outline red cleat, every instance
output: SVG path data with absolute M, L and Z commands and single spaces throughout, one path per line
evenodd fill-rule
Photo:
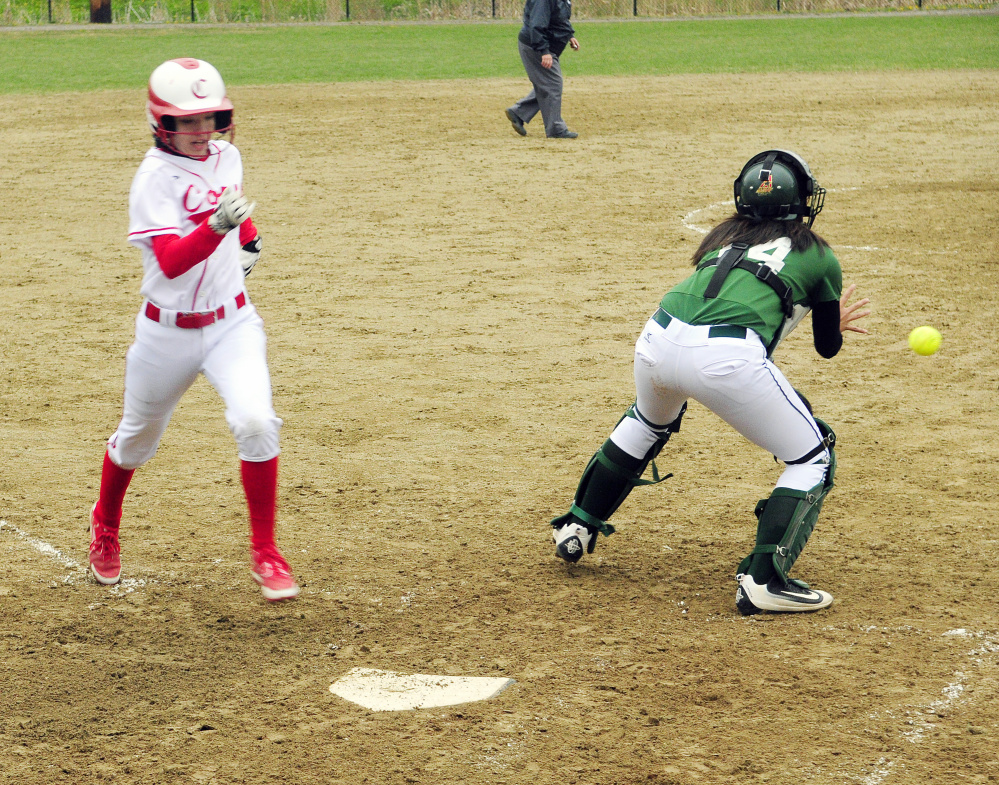
M 120 548 L 117 531 L 111 529 L 103 525 L 96 516 L 96 502 L 90 511 L 90 525 L 91 541 L 89 551 L 89 558 L 92 572 L 97 581 L 104 585 L 116 585 L 120 580 L 121 567 L 120 556 Z
M 300 592 L 300 588 L 292 576 L 289 566 L 274 544 L 260 548 L 251 548 L 252 563 L 251 574 L 259 585 L 265 598 L 270 601 L 277 601 L 296 598 Z

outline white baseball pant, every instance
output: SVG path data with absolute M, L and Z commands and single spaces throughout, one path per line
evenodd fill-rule
M 637 397 L 636 406 L 641 416 L 657 425 L 669 424 L 678 416 L 685 401 L 691 397 L 719 416 L 746 438 L 785 462 L 800 459 L 817 446 L 823 437 L 807 407 L 781 372 L 766 356 L 766 348 L 757 334 L 748 329 L 746 338 L 708 337 L 709 326 L 691 326 L 673 318 L 665 328 L 650 318 L 636 344 L 634 370 Z M 660 437 L 647 424 L 628 416 L 622 420 L 610 437 L 617 446 L 637 459 L 646 455 Z M 787 465 L 776 486 L 806 492 L 823 481 L 830 456 L 824 449 L 806 464 Z
M 184 329 L 152 321 L 141 311 L 136 320 L 135 340 L 126 354 L 124 410 L 120 424 L 108 442 L 108 454 L 114 463 L 125 469 L 139 468 L 154 456 L 175 407 L 201 372 L 224 400 L 226 421 L 236 441 L 241 461 L 260 462 L 270 460 L 280 453 L 278 433 L 282 422 L 274 413 L 263 323 L 252 304 L 247 303 L 243 308 L 228 310 L 224 319 L 201 329 Z

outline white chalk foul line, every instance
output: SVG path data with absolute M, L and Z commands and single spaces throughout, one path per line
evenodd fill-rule
M 43 555 L 51 559 L 72 572 L 62 578 L 62 584 L 72 584 L 82 578 L 86 578 L 90 573 L 89 566 L 84 566 L 63 554 L 59 549 L 1 518 L 0 521 L 0 532 L 8 530 L 25 543 Z M 113 587 L 103 587 L 114 594 L 128 594 L 154 581 L 145 579 L 125 578 Z
M 88 568 L 84 567 L 72 559 L 64 555 L 61 551 L 50 544 L 39 539 L 5 520 L 0 519 L 0 531 L 5 529 L 10 531 L 27 544 L 42 554 L 52 559 L 61 565 L 75 572 L 87 572 Z
M 953 675 L 954 681 L 942 689 L 942 698 L 912 712 L 907 712 L 909 718 L 906 722 L 911 728 L 901 733 L 903 739 L 913 744 L 921 743 L 926 739 L 927 733 L 936 727 L 927 717 L 933 716 L 943 716 L 952 709 L 969 700 L 965 691 L 971 679 L 965 671 L 958 670 Z M 955 629 L 942 634 L 946 637 L 970 638 L 980 641 L 979 645 L 966 653 L 973 666 L 984 666 L 986 656 L 999 654 L 999 635 L 982 631 L 971 632 L 965 629 Z M 883 757 L 872 766 L 872 770 L 861 781 L 861 785 L 882 785 L 888 778 L 896 762 Z
M 702 213 L 725 206 L 732 206 L 732 200 L 720 201 L 688 212 L 682 220 L 682 224 L 685 228 L 698 233 L 706 235 L 712 227 L 699 225 L 694 222 L 696 217 Z M 917 250 L 871 246 L 857 246 L 836 244 L 835 248 L 872 252 L 883 252 L 932 255 L 950 255 L 951 252 L 925 249 L 915 249 Z M 862 190 L 858 187 L 837 189 L 826 189 L 830 192 L 841 192 Z
M 885 780 L 894 764 L 882 757 L 879 760 L 870 774 L 861 781 L 861 785 L 879 785 Z

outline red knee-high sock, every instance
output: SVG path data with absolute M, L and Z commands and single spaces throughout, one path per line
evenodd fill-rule
M 96 512 L 98 518 L 108 529 L 118 530 L 122 513 L 122 506 L 124 497 L 135 470 L 121 468 L 111 460 L 106 451 L 103 462 L 99 499 L 97 503 Z
M 259 462 L 241 461 L 241 476 L 249 510 L 251 547 L 257 548 L 274 544 L 278 466 L 278 459 L 276 457 L 267 461 Z

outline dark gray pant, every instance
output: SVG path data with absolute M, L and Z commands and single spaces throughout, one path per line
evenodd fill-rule
M 517 39 L 521 58 L 533 88 L 529 94 L 509 108 L 525 125 L 540 111 L 545 125 L 546 137 L 556 137 L 562 135 L 569 129 L 561 116 L 561 108 L 563 80 L 558 57 L 553 56 L 553 66 L 548 70 L 541 66 L 541 54 Z

